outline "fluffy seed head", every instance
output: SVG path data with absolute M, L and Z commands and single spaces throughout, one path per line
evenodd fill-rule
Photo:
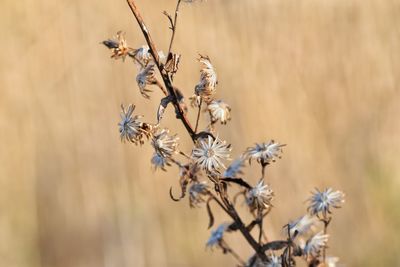
M 200 79 L 199 84 L 196 85 L 195 90 L 195 94 L 202 97 L 208 103 L 211 99 L 216 90 L 217 80 L 217 76 L 214 68 L 208 56 L 204 56 L 200 55 L 199 61 L 202 65 L 202 69 L 200 71 Z
M 160 155 L 167 158 L 170 157 L 176 152 L 178 144 L 179 136 L 178 138 L 175 134 L 174 136 L 169 136 L 169 130 L 165 129 L 163 129 L 155 134 L 154 135 L 151 143 L 156 152 Z
M 126 110 L 122 104 L 121 107 L 121 115 L 120 113 L 121 121 L 118 123 L 120 135 L 122 141 L 126 141 L 131 142 L 135 144 L 142 143 L 143 136 L 145 135 L 144 124 L 144 123 L 140 121 L 141 116 L 137 115 L 133 116 L 133 112 L 135 108 L 135 106 L 131 104 L 131 106 L 130 104 Z
M 249 147 L 246 152 L 245 155 L 248 157 L 250 164 L 252 159 L 256 159 L 258 163 L 264 164 L 268 164 L 275 161 L 276 158 L 281 158 L 282 148 L 286 144 L 281 144 L 277 143 L 273 140 L 270 141 L 266 143 L 256 144 L 255 147 Z
M 335 191 L 331 188 L 328 188 L 323 191 L 321 191 L 317 189 L 315 191 L 309 200 L 310 204 L 308 208 L 308 212 L 309 211 L 311 215 L 321 215 L 324 217 L 326 217 L 328 213 L 331 213 L 331 208 L 340 208 L 344 201 L 345 194 L 343 192 L 339 191 Z
M 329 235 L 325 234 L 324 235 L 322 231 L 313 236 L 308 240 L 307 241 L 303 249 L 303 253 L 309 257 L 316 257 L 320 255 L 321 249 L 322 249 L 326 246 L 328 241 Z
M 206 138 L 200 139 L 197 143 L 195 147 L 192 152 L 192 159 L 199 165 L 201 169 L 205 170 L 210 173 L 218 174 L 220 169 L 225 167 L 222 161 L 224 159 L 229 159 L 229 154 L 231 150 L 231 146 L 224 141 L 221 141 L 218 137 L 214 139 L 210 136 Z
M 250 210 L 261 209 L 268 209 L 272 207 L 272 206 L 271 202 L 274 196 L 274 192 L 273 191 L 268 184 L 264 184 L 264 180 L 262 178 L 257 184 L 257 185 L 248 191 L 246 195 L 246 202 L 247 204 L 250 208 Z
M 219 120 L 222 124 L 226 124 L 231 118 L 230 113 L 231 109 L 228 104 L 225 103 L 221 100 L 213 100 L 208 104 L 207 108 L 209 111 L 211 115 L 212 122 L 216 122 Z

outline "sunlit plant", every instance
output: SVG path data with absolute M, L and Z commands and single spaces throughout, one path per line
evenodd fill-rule
M 269 240 L 263 226 L 264 220 L 273 207 L 274 192 L 270 184 L 265 182 L 265 169 L 282 156 L 284 144 L 271 140 L 251 146 L 227 166 L 227 161 L 231 160 L 231 146 L 218 134 L 217 123 L 225 125 L 231 120 L 231 108 L 227 103 L 214 97 L 218 84 L 217 74 L 209 56 L 199 55 L 200 71 L 199 81 L 194 87 L 193 95 L 189 98 L 193 112 L 198 113 L 193 127 L 187 116 L 188 110 L 183 92 L 176 87 L 173 79 L 179 69 L 180 54 L 174 53 L 172 48 L 177 27 L 179 9 L 181 4 L 195 2 L 188 0 L 178 0 L 173 16 L 164 12 L 169 22 L 172 33 L 166 55 L 157 49 L 134 1 L 128 0 L 128 4 L 146 40 L 146 45 L 135 49 L 128 46 L 125 35 L 122 31 L 117 32 L 116 36 L 101 42 L 112 51 L 111 58 L 124 61 L 130 57 L 139 69 L 136 79 L 140 94 L 146 99 L 150 98 L 152 87 L 159 88 L 165 96 L 161 99 L 157 112 L 157 124 L 144 122 L 142 116 L 134 115 L 135 106 L 131 104 L 127 108 L 122 105 L 121 119 L 118 125 L 121 141 L 136 144 L 150 143 L 154 149 L 154 153 L 150 161 L 154 168 L 166 171 L 173 166 L 179 168 L 181 195 L 176 198 L 170 189 L 170 197 L 177 202 L 188 194 L 190 207 L 205 207 L 209 216 L 209 228 L 214 226 L 214 217 L 210 205 L 213 201 L 231 218 L 231 222 L 224 222 L 211 231 L 211 235 L 206 242 L 207 247 L 221 249 L 223 253 L 231 254 L 238 262 L 239 266 L 295 266 L 298 259 L 302 259 L 310 266 L 336 266 L 337 258 L 325 256 L 329 237 L 327 230 L 332 218 L 333 209 L 340 208 L 344 201 L 344 193 L 328 188 L 322 191 L 317 188 L 310 198 L 306 214 L 284 226 L 286 237 L 281 240 Z M 162 126 L 163 114 L 168 106 L 173 106 L 177 117 L 183 124 L 193 143 L 192 151 L 181 151 L 178 145 L 179 137 Z M 225 241 L 224 236 L 236 232 L 241 233 L 254 252 L 246 261 Z M 255 186 L 250 185 L 243 176 L 243 167 L 252 163 L 260 166 L 261 177 Z M 249 223 L 243 220 L 236 208 L 236 198 L 242 195 L 253 219 Z M 198 130 L 200 119 L 208 119 L 208 126 L 204 129 Z M 239 187 L 239 192 L 232 196 L 230 184 Z

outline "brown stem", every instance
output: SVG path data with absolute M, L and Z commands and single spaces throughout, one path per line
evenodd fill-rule
M 179 118 L 188 132 L 194 142 L 196 139 L 195 131 L 193 129 L 182 108 L 179 104 L 178 97 L 173 87 L 170 79 L 167 72 L 164 70 L 163 66 L 160 62 L 158 53 L 156 47 L 146 26 L 143 19 L 140 14 L 135 4 L 134 0 L 127 0 L 127 2 L 140 27 L 143 34 L 150 49 L 150 53 L 152 54 L 154 61 L 158 68 L 164 83 L 169 95 L 173 96 L 173 105 L 175 106 L 176 112 L 179 116 Z
M 259 219 L 260 220 L 259 225 L 259 231 L 258 242 L 261 246 L 262 245 L 263 229 L 263 219 L 264 217 L 262 215 L 262 210 L 258 210 L 258 214 L 257 216 Z
M 197 133 L 200 116 L 202 103 L 202 101 L 203 101 L 201 97 L 198 110 L 196 122 L 195 127 L 195 132 Z
M 324 225 L 324 235 L 328 234 L 327 233 L 327 229 L 330 222 L 330 218 L 328 218 L 328 215 L 327 217 L 325 213 L 324 216 L 324 217 L 322 221 L 323 221 Z M 324 246 L 323 249 L 323 263 L 325 263 L 326 257 L 326 246 Z

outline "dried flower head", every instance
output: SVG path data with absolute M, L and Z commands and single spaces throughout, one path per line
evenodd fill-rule
M 314 228 L 318 220 L 313 216 L 307 214 L 289 223 L 288 226 L 290 230 L 290 234 L 292 239 L 296 238 L 299 235 L 304 235 L 309 233 L 312 228 Z
M 264 164 L 268 164 L 275 161 L 276 158 L 281 158 L 282 148 L 286 144 L 281 144 L 277 143 L 273 140 L 272 140 L 267 143 L 256 144 L 256 146 L 254 147 L 249 147 L 246 152 L 246 155 L 249 159 L 250 164 L 252 159 L 256 159 L 258 163 Z
M 273 191 L 268 184 L 264 184 L 264 180 L 262 178 L 257 184 L 257 185 L 248 191 L 246 195 L 246 202 L 247 204 L 250 208 L 250 210 L 261 209 L 268 209 L 272 207 L 272 206 L 271 202 L 274 196 L 274 192 Z
M 214 68 L 208 56 L 204 56 L 200 55 L 199 61 L 202 65 L 202 69 L 200 71 L 201 74 L 199 84 L 196 85 L 195 90 L 195 94 L 202 97 L 206 102 L 210 101 L 212 96 L 215 92 L 216 90 L 217 80 L 217 76 Z
M 116 36 L 110 39 L 106 40 L 102 42 L 107 48 L 111 49 L 112 53 L 111 58 L 117 59 L 121 58 L 125 61 L 125 58 L 132 49 L 128 47 L 125 36 L 125 33 L 121 31 L 118 31 Z
M 244 167 L 245 163 L 245 159 L 242 157 L 238 157 L 240 158 L 235 159 L 232 163 L 225 171 L 223 174 L 223 177 L 235 177 L 239 174 L 243 174 L 242 170 L 240 170 Z
M 332 188 L 327 188 L 327 189 L 323 191 L 319 191 L 317 188 L 310 199 L 309 198 L 310 206 L 307 208 L 311 215 L 321 215 L 325 218 L 329 212 L 329 214 L 331 213 L 330 209 L 333 208 L 340 208 L 342 203 L 344 203 L 344 199 L 345 195 L 343 192 L 339 191 L 335 191 L 334 192 Z
M 303 249 L 303 252 L 306 256 L 311 257 L 316 257 L 320 255 L 321 249 L 323 249 L 327 244 L 329 235 L 325 234 L 322 231 L 313 236 L 308 240 L 307 241 Z
M 142 96 L 148 99 L 151 97 L 147 94 L 152 91 L 146 86 L 149 85 L 156 84 L 157 82 L 155 75 L 154 64 L 150 64 L 144 68 L 140 71 L 136 77 L 136 80 L 140 90 L 140 92 Z
M 122 110 L 120 115 L 122 120 L 118 123 L 120 135 L 122 141 L 128 141 L 134 143 L 134 144 L 143 143 L 143 137 L 146 136 L 148 137 L 148 134 L 146 130 L 146 124 L 140 121 L 141 116 L 136 115 L 132 117 L 135 106 L 131 104 L 126 110 L 122 104 L 121 107 Z
M 224 141 L 221 141 L 218 137 L 214 139 L 210 136 L 206 137 L 208 138 L 203 138 L 197 141 L 196 147 L 192 150 L 192 157 L 196 163 L 200 166 L 200 168 L 214 174 L 219 173 L 219 169 L 226 168 L 222 161 L 224 159 L 229 159 L 229 154 L 231 150 L 231 146 Z
M 209 111 L 211 115 L 211 119 L 213 123 L 217 122 L 218 120 L 222 123 L 220 124 L 225 124 L 231 119 L 230 114 L 231 109 L 228 104 L 225 103 L 221 100 L 213 100 L 208 104 L 207 108 Z
M 146 67 L 151 60 L 152 62 L 152 56 L 148 45 L 143 45 L 143 46 L 137 49 L 130 53 L 130 56 L 133 57 L 140 66 L 141 67 Z
M 164 157 L 170 157 L 176 152 L 178 144 L 179 137 L 176 136 L 178 135 L 169 136 L 169 130 L 165 129 L 162 129 L 162 130 L 153 135 L 153 138 L 151 143 L 155 150 L 158 154 Z
M 165 167 L 170 165 L 168 158 L 166 158 L 161 155 L 157 153 L 154 153 L 152 157 L 151 162 L 154 168 L 154 170 L 160 169 L 164 171 L 166 171 Z
M 201 181 L 203 182 L 196 182 L 192 183 L 189 189 L 189 199 L 190 207 L 198 207 L 199 204 L 205 202 L 205 200 L 203 197 L 208 195 L 209 191 L 209 187 L 205 181 Z
M 219 244 L 223 237 L 224 232 L 227 230 L 228 226 L 229 225 L 225 223 L 218 225 L 217 229 L 212 231 L 211 235 L 206 244 L 207 247 L 211 247 L 211 248 Z

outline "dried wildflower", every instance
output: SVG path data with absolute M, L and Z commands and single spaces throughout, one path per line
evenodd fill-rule
M 171 78 L 172 77 L 175 75 L 179 68 L 178 68 L 181 56 L 180 54 L 170 53 L 169 52 L 164 68 L 167 72 L 171 74 Z
M 200 82 L 196 85 L 195 90 L 195 94 L 202 97 L 206 102 L 210 101 L 212 96 L 215 92 L 216 90 L 217 80 L 217 76 L 214 68 L 210 61 L 209 57 L 200 55 L 199 62 L 202 63 L 202 68 L 200 72 L 201 73 L 200 78 Z
M 251 210 L 260 209 L 268 209 L 272 207 L 271 201 L 272 201 L 274 195 L 273 191 L 268 184 L 264 184 L 264 180 L 262 178 L 257 184 L 257 185 L 248 191 L 246 195 L 246 202 L 250 208 Z
M 225 103 L 221 100 L 214 100 L 208 104 L 207 108 L 209 111 L 211 115 L 211 119 L 213 123 L 214 123 L 219 120 L 222 124 L 224 124 L 231 119 L 230 114 L 231 109 L 228 104 Z
M 317 257 L 320 253 L 321 249 L 323 249 L 327 244 L 329 235 L 325 234 L 321 231 L 312 237 L 308 240 L 307 241 L 303 249 L 304 254 L 308 256 L 315 257 Z
M 298 235 L 303 235 L 309 233 L 312 228 L 316 226 L 317 220 L 316 218 L 307 214 L 303 216 L 292 222 L 288 224 L 288 226 L 290 230 L 290 234 L 293 239 Z
M 102 42 L 106 47 L 112 50 L 112 53 L 111 58 L 117 59 L 121 58 L 125 61 L 125 58 L 132 49 L 128 47 L 125 37 L 125 33 L 121 31 L 118 31 L 116 36 L 111 39 L 106 40 Z
M 192 150 L 192 157 L 195 161 L 200 167 L 202 169 L 214 174 L 219 173 L 219 168 L 226 168 L 222 161 L 222 159 L 229 159 L 229 152 L 232 150 L 229 144 L 227 145 L 225 141 L 221 141 L 218 137 L 214 139 L 209 135 L 206 140 L 205 138 L 199 140 L 196 147 Z
M 248 148 L 246 152 L 246 155 L 249 159 L 250 164 L 252 159 L 256 159 L 258 163 L 264 164 L 268 164 L 275 161 L 276 158 L 280 158 L 280 153 L 282 153 L 282 149 L 281 148 L 286 145 L 277 143 L 273 140 L 272 140 L 267 143 L 256 144 L 256 145 L 257 146 Z
M 224 232 L 225 232 L 228 227 L 228 224 L 224 223 L 220 225 L 219 225 L 216 230 L 212 231 L 211 235 L 206 244 L 207 247 L 211 247 L 211 248 L 219 244 L 223 237 Z
M 151 97 L 147 94 L 152 91 L 146 87 L 149 85 L 156 84 L 157 82 L 155 75 L 154 65 L 153 64 L 149 64 L 149 65 L 142 69 L 138 74 L 136 78 L 137 83 L 139 87 L 141 93 L 143 97 L 144 97 L 148 99 Z
M 203 197 L 208 195 L 208 193 L 209 187 L 205 181 L 201 182 L 193 182 L 189 189 L 189 199 L 190 207 L 196 207 L 201 203 L 205 202 L 205 201 Z
M 131 142 L 135 144 L 140 143 L 142 143 L 142 139 L 145 132 L 143 128 L 144 123 L 142 123 L 139 119 L 142 117 L 137 115 L 133 116 L 132 116 L 135 106 L 131 104 L 128 108 L 129 109 L 125 109 L 123 105 L 121 105 L 121 122 L 118 124 L 119 128 L 120 136 L 122 141 L 127 141 Z
M 154 153 L 152 157 L 151 162 L 155 170 L 160 169 L 164 171 L 166 171 L 165 167 L 168 166 L 170 166 L 168 159 L 157 153 Z
M 141 67 L 146 67 L 148 64 L 152 59 L 152 55 L 151 55 L 149 47 L 147 45 L 143 45 L 143 46 L 137 49 L 130 53 L 130 56 L 133 57 L 140 66 Z
M 152 145 L 157 153 L 162 156 L 165 157 L 170 157 L 176 152 L 178 144 L 177 142 L 180 138 L 175 135 L 173 136 L 169 136 L 169 130 L 165 129 L 162 129 L 162 130 L 155 134 L 154 135 L 152 141 Z
M 238 157 L 240 158 L 235 159 L 231 165 L 227 168 L 223 174 L 223 177 L 236 177 L 237 174 L 243 174 L 242 170 L 240 170 L 244 167 L 245 163 L 245 159 L 242 157 Z
M 332 188 L 328 188 L 324 191 L 319 191 L 317 188 L 316 190 L 313 194 L 311 198 L 309 200 L 310 204 L 311 205 L 307 208 L 311 215 L 322 215 L 326 217 L 328 213 L 331 213 L 330 208 L 340 208 L 342 203 L 344 203 L 344 193 L 340 191 L 335 191 L 334 192 Z

